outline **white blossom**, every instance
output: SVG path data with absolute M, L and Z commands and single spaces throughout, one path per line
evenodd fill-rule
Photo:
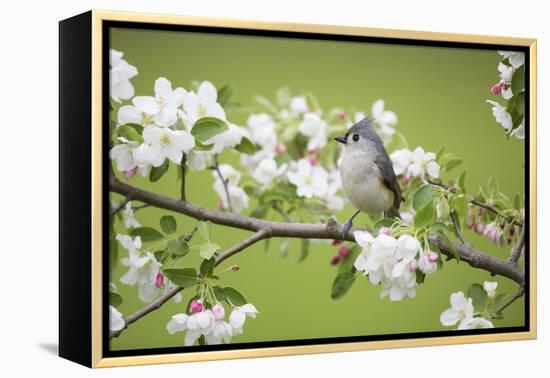
M 130 269 L 120 278 L 121 283 L 131 286 L 138 285 L 138 290 L 139 298 L 145 302 L 150 302 L 153 298 L 156 292 L 156 277 L 160 270 L 161 265 L 156 259 L 154 255 L 150 252 L 142 252 L 141 249 L 142 244 L 141 239 L 138 235 L 133 240 L 130 236 L 118 234 L 116 238 L 124 248 L 128 250 L 129 256 L 121 259 L 122 265 L 126 266 Z
M 147 160 L 142 158 L 139 152 L 141 147 L 138 142 L 130 141 L 123 137 L 119 137 L 118 139 L 120 143 L 116 145 L 110 150 L 109 155 L 110 159 L 115 161 L 116 163 L 117 170 L 124 172 L 126 176 L 131 176 L 138 171 L 143 177 L 147 174 L 149 163 Z
M 213 155 L 206 151 L 200 151 L 190 150 L 187 154 L 187 163 L 188 167 L 192 170 L 203 170 L 212 165 L 214 161 Z
M 241 173 L 236 170 L 229 164 L 221 164 L 218 168 L 223 178 L 226 182 L 225 186 L 217 171 L 212 173 L 215 180 L 214 183 L 214 189 L 221 201 L 224 209 L 229 209 L 228 194 L 233 210 L 238 213 L 247 208 L 249 204 L 249 197 L 243 189 L 237 186 L 241 177 Z M 227 191 L 225 190 L 227 185 Z
M 500 78 L 505 82 L 509 83 L 512 79 L 514 73 L 514 69 L 512 66 L 508 66 L 502 63 L 499 63 L 498 68 Z
M 251 114 L 247 120 L 247 125 L 252 142 L 261 147 L 261 149 L 273 152 L 275 150 L 277 142 L 277 135 L 275 129 L 275 124 L 271 116 L 265 113 L 261 113 L 259 114 Z
M 440 168 L 439 164 L 435 161 L 436 153 L 428 152 L 426 153 L 422 147 L 417 147 L 412 154 L 412 163 L 408 169 L 411 175 L 417 177 L 423 177 L 426 173 L 430 176 L 434 178 L 439 178 Z
M 255 318 L 258 312 L 254 305 L 248 303 L 241 306 L 235 306 L 232 311 L 229 317 L 229 323 L 233 329 L 235 334 L 240 334 L 244 331 L 242 329 L 245 323 L 246 317 Z
M 110 305 L 109 308 L 110 320 L 109 325 L 109 329 L 112 333 L 113 332 L 119 331 L 125 328 L 125 322 L 122 313 L 119 312 L 114 306 Z
M 514 136 L 518 139 L 525 139 L 525 118 L 523 118 L 523 119 L 519 126 L 512 131 L 510 135 Z
M 319 149 L 325 146 L 327 142 L 327 137 L 328 125 L 318 114 L 314 113 L 307 113 L 303 115 L 303 119 L 299 126 L 300 133 L 308 137 L 309 137 L 307 148 L 310 151 Z
M 257 167 L 252 173 L 252 177 L 261 184 L 265 187 L 267 187 L 271 185 L 275 179 L 279 177 L 285 173 L 288 166 L 287 164 L 283 164 L 278 168 L 276 161 L 272 158 L 266 158 L 261 160 Z
M 458 329 L 461 330 L 475 329 L 479 329 L 494 328 L 494 326 L 492 322 L 482 317 L 474 317 L 466 322 L 461 324 Z
M 224 109 L 217 101 L 217 91 L 214 85 L 208 81 L 203 81 L 199 86 L 197 92 L 189 92 L 185 97 L 183 101 L 183 110 L 178 111 L 179 116 L 181 117 L 189 132 L 197 120 L 203 117 L 214 117 L 222 120 L 226 120 L 226 115 Z
M 126 229 L 133 228 L 137 228 L 141 226 L 141 224 L 136 220 L 131 202 L 127 202 L 122 211 L 123 223 Z
M 138 72 L 135 66 L 129 64 L 126 60 L 122 59 L 124 53 L 110 48 L 110 69 L 109 73 L 110 77 L 109 79 L 110 83 L 110 95 L 112 99 L 118 102 L 122 100 L 127 100 L 133 97 L 135 92 L 133 86 L 129 80 L 137 75 Z
M 313 166 L 305 159 L 300 159 L 297 164 L 295 170 L 291 170 L 287 174 L 289 181 L 297 187 L 297 193 L 299 197 L 312 198 L 313 196 L 322 197 L 325 195 L 328 189 L 328 174 L 325 169 L 317 165 Z
M 243 137 L 246 136 L 246 131 L 242 128 L 229 122 L 227 130 L 221 133 L 214 136 L 208 140 L 203 143 L 207 145 L 214 144 L 213 148 L 208 152 L 211 154 L 217 154 L 221 153 L 224 149 L 228 148 L 232 148 L 236 146 L 241 143 Z
M 392 136 L 395 132 L 394 126 L 397 124 L 397 118 L 396 114 L 392 111 L 385 110 L 384 107 L 385 107 L 384 100 L 381 99 L 374 102 L 372 106 L 372 115 L 375 119 L 375 123 L 379 126 L 379 130 L 382 136 L 388 137 Z
M 163 127 L 173 126 L 177 120 L 177 109 L 182 104 L 187 92 L 182 88 L 177 88 L 173 91 L 170 81 L 162 77 L 155 80 L 155 96 L 137 96 L 132 99 L 132 105 L 126 105 L 121 107 L 118 112 L 118 124 L 124 124 L 133 123 L 141 125 L 145 127 L 152 125 Z
M 291 98 L 290 103 L 290 110 L 291 114 L 295 116 L 301 114 L 309 112 L 309 110 L 306 97 L 304 96 L 296 96 Z
M 443 312 L 440 317 L 441 325 L 448 326 L 453 326 L 459 323 L 458 329 L 464 329 L 470 320 L 472 320 L 474 313 L 474 309 L 471 298 L 466 298 L 463 292 L 458 292 L 451 294 L 450 299 L 451 307 Z
M 184 153 L 186 153 L 195 146 L 195 140 L 193 136 L 186 131 L 180 130 L 173 130 L 169 128 L 164 128 L 153 126 L 148 126 L 143 131 L 143 138 L 148 147 L 145 152 L 145 155 L 152 166 L 157 167 L 163 164 L 166 158 L 167 158 L 176 164 L 180 164 Z
M 489 297 L 492 298 L 495 296 L 498 285 L 498 282 L 494 282 L 484 281 L 484 286 L 483 284 L 484 289 Z
M 413 160 L 411 151 L 407 149 L 401 149 L 393 152 L 390 156 L 393 165 L 394 171 L 396 175 L 402 175 L 406 173 Z
M 498 51 L 498 52 L 502 57 L 504 59 L 508 59 L 511 66 L 516 69 L 520 67 L 524 64 L 525 60 L 525 57 L 524 53 L 520 52 L 508 51 Z
M 327 190 L 324 196 L 320 197 L 326 202 L 327 209 L 331 211 L 336 212 L 340 211 L 344 208 L 345 204 L 343 197 L 336 194 L 342 189 L 341 175 L 340 175 L 338 170 L 334 170 L 328 173 Z
M 506 111 L 505 107 L 494 101 L 486 100 L 486 101 L 493 106 L 492 109 L 493 116 L 495 117 L 497 123 L 498 123 L 507 131 L 511 131 L 513 124 L 511 115 Z

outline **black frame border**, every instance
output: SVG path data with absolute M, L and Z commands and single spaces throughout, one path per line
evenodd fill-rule
M 458 333 L 454 330 L 404 333 L 295 340 L 270 341 L 202 346 L 131 349 L 120 351 L 112 351 L 109 347 L 109 294 L 109 184 L 108 179 L 109 165 L 108 150 L 109 142 L 108 133 L 102 132 L 102 169 L 104 173 L 102 179 L 103 194 L 102 213 L 102 295 L 102 358 L 185 353 L 190 354 L 199 352 L 299 346 L 393 340 L 426 339 L 440 337 L 495 334 L 518 332 L 527 332 L 531 331 L 530 316 L 530 273 L 531 269 L 530 254 L 530 233 L 531 199 L 530 194 L 531 166 L 530 153 L 531 105 L 531 63 L 530 48 L 526 46 L 431 40 L 333 34 L 222 27 L 167 24 L 126 21 L 112 21 L 102 20 L 102 27 L 102 119 L 103 131 L 109 124 L 109 64 L 110 28 L 121 28 L 166 31 L 265 37 L 274 37 L 294 39 L 308 39 L 341 42 L 354 42 L 433 47 L 493 50 L 509 50 L 520 51 L 525 54 L 525 88 L 526 100 L 525 123 L 525 223 L 527 235 L 525 243 L 525 263 L 524 326 L 473 330 L 465 330 Z

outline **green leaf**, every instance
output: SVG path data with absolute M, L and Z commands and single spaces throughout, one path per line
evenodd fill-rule
M 448 145 L 444 145 L 438 149 L 435 154 L 436 154 L 436 160 L 439 161 L 440 161 L 445 150 L 447 146 Z
M 476 283 L 472 284 L 468 290 L 468 297 L 472 299 L 474 307 L 479 311 L 481 311 L 484 309 L 486 300 L 487 300 L 487 294 L 483 287 L 479 284 Z
M 224 290 L 219 286 L 213 286 L 212 288 L 214 295 L 218 301 L 225 301 L 227 296 Z
M 258 150 L 257 146 L 252 143 L 252 141 L 246 137 L 242 137 L 242 139 L 240 143 L 235 147 L 234 148 L 239 152 L 250 155 L 253 154 L 258 151 Z
M 193 149 L 193 150 L 198 151 L 211 151 L 215 144 L 214 143 L 210 144 L 203 144 L 200 140 L 196 139 L 195 140 L 195 145 Z
M 349 272 L 345 272 L 341 273 L 337 276 L 333 282 L 331 293 L 331 298 L 335 300 L 343 297 L 347 293 L 354 283 L 356 278 L 354 273 Z
M 265 205 L 259 205 L 250 213 L 250 217 L 255 218 L 265 218 L 269 209 L 269 207 Z
M 525 112 L 525 92 L 522 92 L 513 97 L 516 99 L 514 105 L 514 109 L 522 119 Z
M 301 253 L 298 262 L 302 262 L 308 257 L 309 253 L 310 242 L 309 239 L 304 239 L 301 239 Z
M 462 224 L 468 215 L 468 202 L 466 198 L 458 196 L 454 198 L 452 206 L 453 208 L 456 212 L 459 219 Z
M 514 73 L 512 78 L 511 85 L 512 93 L 515 95 L 519 94 L 520 92 L 524 90 L 525 86 L 525 67 L 523 64 L 522 66 L 516 69 Z
M 208 220 L 209 221 L 200 221 L 197 225 L 198 230 L 199 234 L 203 240 L 208 241 L 210 241 L 212 230 L 212 222 Z
M 420 271 L 421 270 L 416 270 L 416 281 L 419 285 L 423 284 L 425 280 L 426 274 Z
M 463 160 L 459 158 L 455 157 L 451 158 L 450 158 L 445 165 L 445 170 L 448 171 L 449 171 L 461 164 Z
M 422 208 L 428 203 L 433 201 L 435 197 L 435 189 L 433 185 L 428 184 L 420 187 L 415 193 L 413 199 L 413 207 L 415 211 L 419 211 Z
M 117 307 L 121 305 L 123 301 L 123 299 L 121 295 L 115 292 L 111 291 L 109 293 L 109 304 L 115 307 Z
M 163 269 L 162 273 L 175 284 L 183 288 L 187 288 L 192 286 L 196 284 L 198 279 L 196 270 L 193 268 L 167 268 Z
M 341 259 L 340 263 L 338 265 L 338 273 L 347 272 L 345 271 L 349 272 L 354 273 L 355 271 L 354 263 L 357 257 L 361 252 L 361 248 L 359 245 L 355 244 L 350 250 L 348 255 Z
M 139 236 L 141 237 L 142 242 L 147 242 L 159 240 L 164 238 L 164 235 L 155 229 L 150 227 L 140 227 L 131 231 L 131 235 L 134 237 Z
M 176 239 L 170 240 L 167 244 L 168 249 L 171 254 L 179 257 L 183 256 L 187 254 L 189 250 L 189 247 L 187 243 L 184 239 L 184 237 Z
M 466 193 L 465 182 L 467 172 L 466 170 L 463 170 L 458 179 L 458 185 L 461 191 L 461 192 Z
M 521 207 L 521 197 L 519 193 L 516 193 L 514 197 L 514 206 L 516 210 L 519 210 Z
M 242 294 L 237 291 L 236 289 L 229 287 L 224 287 L 223 290 L 225 294 L 227 299 L 234 305 L 237 306 L 241 306 L 247 303 L 247 301 Z
M 491 176 L 488 180 L 488 189 L 490 194 L 493 194 L 499 191 L 499 186 L 497 180 L 493 177 L 495 176 Z
M 213 137 L 227 130 L 228 128 L 227 124 L 223 120 L 213 117 L 203 117 L 197 120 L 191 130 L 191 134 L 197 139 L 202 142 L 207 141 Z
M 143 138 L 139 132 L 133 127 L 129 125 L 123 125 L 118 127 L 117 131 L 119 136 L 123 137 L 130 141 L 135 141 L 141 143 L 143 143 Z
M 290 105 L 291 97 L 290 88 L 289 90 L 288 86 L 283 86 L 276 91 L 276 100 L 278 105 L 282 108 L 286 108 Z
M 433 201 L 427 203 L 419 210 L 415 213 L 414 220 L 415 228 L 420 229 L 424 228 L 434 223 L 436 218 L 436 214 L 434 206 Z
M 228 103 L 233 93 L 233 89 L 230 85 L 226 85 L 224 86 L 218 90 L 217 95 L 217 101 L 223 108 Z
M 277 109 L 270 100 L 262 96 L 258 95 L 254 97 L 254 101 L 262 108 L 268 112 L 272 114 L 276 114 L 278 112 Z
M 171 234 L 175 232 L 177 228 L 177 224 L 175 219 L 173 216 L 167 215 L 166 216 L 162 216 L 160 220 L 160 225 L 163 232 L 167 234 Z
M 308 107 L 310 111 L 317 111 L 321 110 L 320 104 L 316 96 L 311 92 L 307 91 L 306 93 L 305 91 L 305 95 Z
M 207 260 L 212 258 L 215 252 L 219 250 L 221 248 L 218 244 L 214 243 L 207 242 L 199 246 L 199 253 L 202 258 Z
M 159 180 L 168 170 L 169 166 L 169 161 L 167 158 L 160 167 L 152 167 L 149 175 L 149 179 L 151 182 L 155 182 Z
M 216 262 L 214 258 L 209 258 L 211 259 L 205 260 L 203 261 L 200 266 L 200 272 L 204 277 L 208 277 L 212 276 Z

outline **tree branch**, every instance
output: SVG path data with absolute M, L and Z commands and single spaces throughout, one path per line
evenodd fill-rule
M 216 265 L 260 240 L 273 237 L 332 239 L 355 241 L 353 234 L 357 229 L 353 228 L 342 236 L 341 227 L 334 218 L 329 218 L 326 224 L 315 224 L 292 222 L 283 222 L 269 221 L 231 213 L 215 211 L 187 202 L 170 198 L 132 186 L 119 180 L 112 174 L 109 180 L 110 191 L 124 195 L 132 194 L 132 198 L 156 207 L 177 212 L 199 220 L 209 220 L 216 224 L 252 231 L 253 235 L 221 253 L 216 258 Z M 485 253 L 478 251 L 468 244 L 453 243 L 453 247 L 461 260 L 476 268 L 480 269 L 509 278 L 516 282 L 523 288 L 525 283 L 525 273 L 515 262 L 498 259 Z M 176 288 L 171 290 L 148 305 L 125 318 L 126 327 L 147 314 L 157 309 L 182 289 Z M 441 253 L 449 257 L 455 256 L 450 246 L 441 237 L 433 236 L 429 240 L 440 248 Z M 118 336 L 122 331 L 110 333 L 110 337 Z
M 493 206 L 489 204 L 480 201 L 471 196 L 465 195 L 466 200 L 469 202 L 492 212 L 506 220 L 508 223 L 516 225 L 522 227 L 524 222 L 518 220 L 504 214 L 500 210 Z M 427 179 L 428 183 L 433 185 L 438 186 L 451 191 L 452 193 L 456 193 L 456 188 L 450 186 L 438 181 Z
M 223 185 L 226 196 L 228 208 L 229 212 L 234 213 L 228 186 L 228 179 L 224 178 L 219 167 L 218 155 L 215 155 L 214 160 L 215 158 L 215 163 L 214 168 L 218 175 Z
M 517 242 L 513 248 L 511 254 L 509 261 L 513 263 L 517 264 L 521 255 L 521 253 L 524 247 L 525 242 L 526 232 L 525 225 L 523 225 L 520 232 Z
M 176 287 L 169 290 L 164 294 L 149 304 L 124 318 L 125 323 L 125 327 L 118 331 L 111 331 L 109 334 L 109 338 L 117 337 L 131 324 L 159 308 L 170 299 L 184 289 L 180 287 Z M 216 266 L 220 264 L 228 258 L 242 251 L 248 247 L 268 236 L 267 230 L 259 230 L 250 237 L 240 242 L 234 246 L 219 254 L 216 258 Z M 196 226 L 190 234 L 185 237 L 186 241 L 189 241 L 197 230 Z
M 115 215 L 125 207 L 127 203 L 129 203 L 131 199 L 131 196 L 128 194 L 120 204 L 115 208 L 111 210 L 111 216 L 113 216 Z

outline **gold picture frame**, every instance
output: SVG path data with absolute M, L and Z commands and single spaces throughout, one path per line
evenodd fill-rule
M 411 347 L 535 339 L 537 334 L 536 272 L 537 184 L 536 156 L 537 142 L 536 128 L 537 120 L 537 39 L 386 29 L 330 25 L 302 24 L 227 19 L 93 10 L 82 16 L 86 21 L 71 29 L 67 25 L 77 25 L 77 18 L 61 22 L 61 61 L 73 43 L 70 39 L 64 40 L 66 34 L 81 30 L 89 34 L 90 77 L 88 82 L 90 91 L 89 116 L 91 133 L 85 136 L 90 142 L 90 157 L 91 169 L 88 173 L 90 186 L 89 213 L 91 218 L 88 231 L 90 243 L 89 260 L 90 296 L 85 295 L 85 300 L 89 300 L 90 316 L 81 321 L 90 321 L 89 328 L 84 324 L 75 325 L 71 330 L 60 330 L 60 355 L 92 367 L 104 367 L 259 357 Z M 185 353 L 145 355 L 122 357 L 103 357 L 103 350 L 103 258 L 102 243 L 103 239 L 102 208 L 105 193 L 104 186 L 103 141 L 102 129 L 104 100 L 102 96 L 104 83 L 103 68 L 105 45 L 103 35 L 104 23 L 110 21 L 171 25 L 187 25 L 209 27 L 325 34 L 442 42 L 489 44 L 524 47 L 528 49 L 529 59 L 529 147 L 529 252 L 528 312 L 529 330 L 521 332 L 467 335 L 374 341 L 226 350 Z M 72 346 L 68 332 L 74 332 L 79 327 L 89 333 L 90 347 L 84 351 L 87 357 L 71 350 Z M 76 294 L 67 285 L 66 280 L 61 278 L 60 289 L 62 294 L 59 312 L 67 310 L 62 298 Z M 61 96 L 60 110 L 61 114 L 68 105 Z M 79 262 L 66 260 L 73 267 Z M 68 257 L 61 251 L 61 260 Z M 64 275 L 67 269 L 60 269 L 60 274 Z M 61 75 L 65 75 L 62 61 Z M 66 323 L 61 317 L 59 322 Z M 61 83 L 61 92 L 65 88 Z M 82 266 L 76 268 L 86 269 Z

